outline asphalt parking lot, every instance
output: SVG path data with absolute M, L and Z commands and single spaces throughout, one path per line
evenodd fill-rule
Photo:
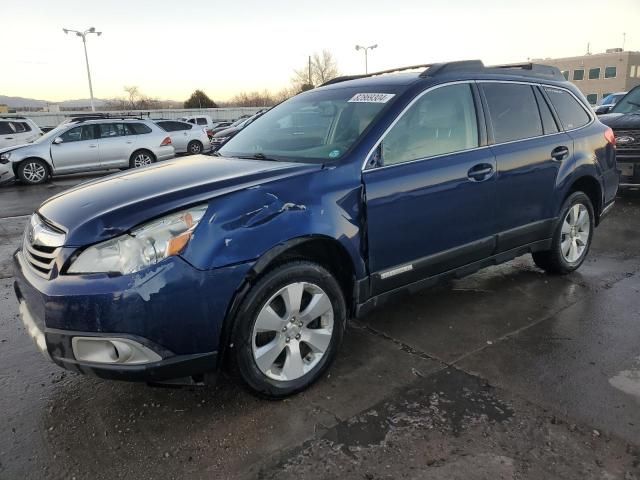
M 47 362 L 36 350 L 18 320 L 10 267 L 11 253 L 18 245 L 27 216 L 44 199 L 88 177 L 73 175 L 40 187 L 0 186 L 0 479 L 55 478 L 229 478 L 466 479 L 485 478 L 640 479 L 640 192 L 632 192 L 618 199 L 615 209 L 598 230 L 588 260 L 579 271 L 563 278 L 544 275 L 527 256 L 398 301 L 351 325 L 336 364 L 322 380 L 301 395 L 279 402 L 259 400 L 224 376 L 215 387 L 162 388 L 105 381 L 69 373 Z

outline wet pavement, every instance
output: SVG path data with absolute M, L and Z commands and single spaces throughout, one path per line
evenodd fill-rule
M 419 479 L 531 478 L 536 479 L 640 479 L 640 194 L 634 192 L 620 198 L 609 219 L 598 229 L 587 263 L 577 272 L 563 278 L 544 275 L 527 256 L 397 301 L 351 324 L 336 364 L 321 381 L 303 394 L 277 403 L 255 398 L 231 380 L 223 377 L 215 387 L 164 388 L 105 381 L 66 372 L 51 364 L 38 353 L 18 321 L 10 268 L 10 254 L 19 243 L 26 216 L 46 197 L 85 178 L 68 177 L 43 187 L 0 186 L 0 479 L 55 478 L 112 478 Z

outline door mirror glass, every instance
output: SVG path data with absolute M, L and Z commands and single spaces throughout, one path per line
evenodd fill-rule
M 52 143 L 55 144 L 59 144 L 63 143 L 63 139 L 60 137 L 56 137 L 53 141 Z

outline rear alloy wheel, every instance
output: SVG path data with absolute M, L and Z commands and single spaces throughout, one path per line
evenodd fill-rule
M 148 151 L 141 150 L 133 153 L 130 159 L 130 168 L 138 168 L 146 166 L 151 164 L 155 162 L 154 156 Z
M 202 143 L 196 140 L 189 142 L 187 149 L 190 154 L 198 154 L 202 153 L 203 149 L 203 147 Z
M 550 250 L 532 253 L 532 257 L 537 266 L 550 273 L 565 274 L 575 271 L 584 262 L 590 246 L 595 226 L 595 217 L 591 201 L 588 196 L 581 192 L 575 192 L 568 197 L 563 206 L 559 222 L 554 233 Z
M 268 273 L 257 282 L 247 295 L 238 313 L 233 343 L 235 350 L 233 358 L 244 381 L 254 392 L 273 398 L 281 398 L 303 390 L 320 377 L 335 357 L 343 336 L 346 317 L 346 308 L 343 294 L 338 283 L 332 275 L 322 267 L 313 263 L 300 261 L 286 264 Z
M 45 162 L 39 159 L 27 159 L 20 164 L 18 170 L 18 178 L 25 183 L 34 185 L 44 183 L 47 179 L 49 175 L 49 171 Z

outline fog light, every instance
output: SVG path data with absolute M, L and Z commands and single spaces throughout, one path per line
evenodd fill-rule
M 83 362 L 132 365 L 143 364 L 160 361 L 162 359 L 157 353 L 145 346 L 135 341 L 125 338 L 89 337 L 72 337 L 72 348 L 76 360 Z

